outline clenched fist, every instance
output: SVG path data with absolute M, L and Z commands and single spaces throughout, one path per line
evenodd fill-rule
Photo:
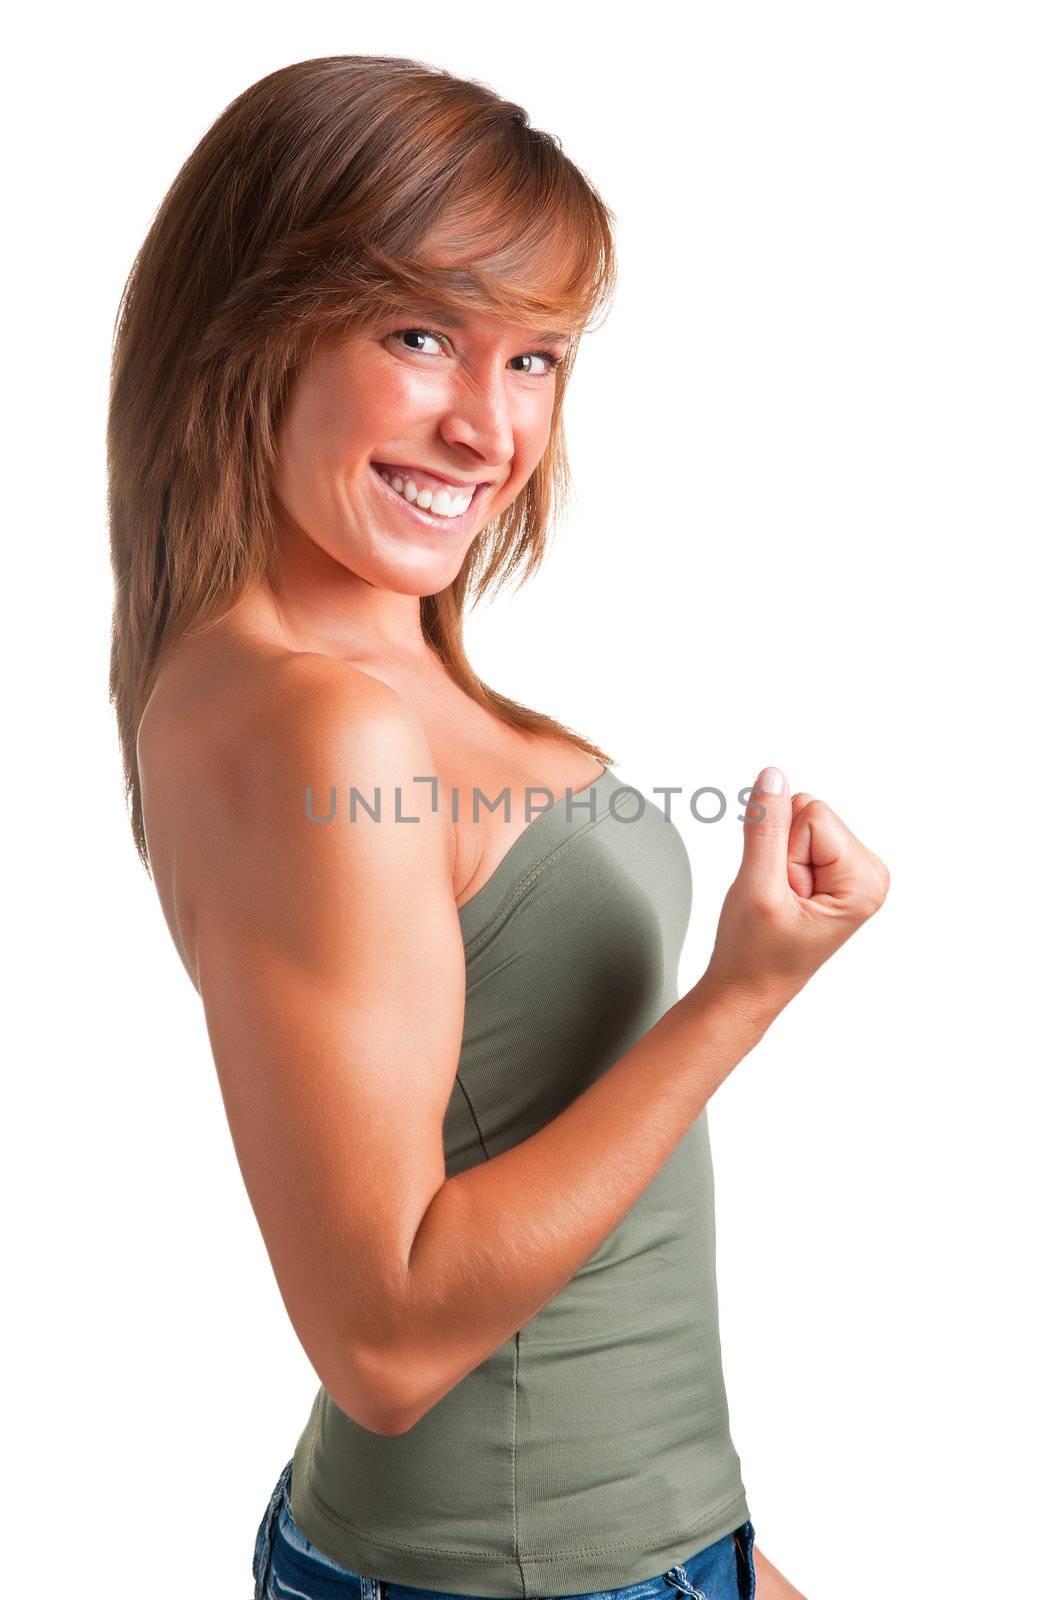
M 883 904 L 889 887 L 890 875 L 882 860 L 863 845 L 825 802 L 802 792 L 790 797 L 786 776 L 777 768 L 765 767 L 759 775 L 743 820 L 744 849 L 740 868 L 724 900 L 712 956 L 697 989 L 723 998 L 759 1027 L 765 1029 L 822 964 Z

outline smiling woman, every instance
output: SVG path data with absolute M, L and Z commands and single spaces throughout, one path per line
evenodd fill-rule
M 423 467 L 402 463 L 374 461 L 371 465 L 384 481 L 410 506 L 431 514 L 426 523 L 430 526 L 448 521 L 461 525 L 448 531 L 460 532 L 477 519 L 487 493 L 493 486 L 491 480 L 474 481 L 457 479 Z M 552 350 L 533 350 L 515 359 L 538 360 L 545 364 L 541 377 L 553 378 L 564 356 Z M 404 329 L 392 337 L 402 339 L 409 335 L 432 340 L 440 344 L 449 343 L 446 335 L 427 329 Z M 539 333 L 533 337 L 543 340 L 564 341 L 562 334 Z M 466 520 L 464 515 L 475 500 L 474 514 Z M 462 318 L 461 326 L 468 326 Z
M 355 327 L 315 348 L 292 380 L 278 432 L 276 495 L 286 513 L 281 536 L 295 540 L 297 526 L 334 527 L 333 553 L 339 560 L 358 539 L 361 573 L 389 589 L 415 583 L 422 593 L 445 590 L 474 536 L 513 503 L 546 454 L 557 418 L 558 375 L 568 341 L 556 334 L 554 349 L 531 348 L 535 337 L 519 322 L 482 312 L 477 317 L 450 318 L 450 333 L 419 327 L 392 328 L 386 319 Z
M 759 1556 L 730 1425 L 719 1341 L 707 1100 L 815 968 L 870 910 L 870 893 L 851 914 L 836 893 L 822 929 L 804 905 L 799 930 L 777 921 L 792 803 L 803 861 L 826 808 L 777 784 L 762 792 L 769 821 L 727 903 L 727 926 L 703 979 L 680 1000 L 676 977 L 691 906 L 691 867 L 676 826 L 614 773 L 595 743 L 483 683 L 462 644 L 465 606 L 519 571 L 534 572 L 569 487 L 561 407 L 581 337 L 608 303 L 615 275 L 609 210 L 557 141 L 485 86 L 395 57 L 331 57 L 284 67 L 239 95 L 191 153 L 163 201 L 124 288 L 114 354 L 107 450 L 115 595 L 111 673 L 135 841 L 190 979 L 200 994 L 235 1150 L 286 1311 L 320 1382 L 305 1424 L 270 1498 L 253 1549 L 256 1597 L 468 1596 L 728 1600 L 797 1594 Z M 402 798 L 393 816 L 355 827 L 312 826 L 303 798 L 338 787 Z M 505 791 L 504 821 L 459 821 L 467 796 Z M 537 818 L 509 816 L 514 779 L 552 798 Z M 832 832 L 827 855 L 858 888 L 869 874 Z
M 530 577 L 565 506 L 570 476 L 561 423 L 562 401 L 581 337 L 608 308 L 616 279 L 610 210 L 553 136 L 529 127 L 525 110 L 481 86 L 405 58 L 336 56 L 297 64 L 262 78 L 224 111 L 182 167 L 158 212 L 127 279 L 117 324 L 108 435 L 109 504 L 116 597 L 111 674 L 135 843 L 147 867 L 136 740 L 140 721 L 164 663 L 182 640 L 217 624 L 256 581 L 275 586 L 279 554 L 274 471 L 282 416 L 337 431 L 364 414 L 366 391 L 381 381 L 395 408 L 391 424 L 366 458 L 345 461 L 352 494 L 381 496 L 365 470 L 371 459 L 413 468 L 417 503 L 433 484 L 484 485 L 465 515 L 443 522 L 406 513 L 387 496 L 393 555 L 396 529 L 446 531 L 445 548 L 418 546 L 399 559 L 419 585 L 423 637 L 453 683 L 501 724 L 606 759 L 599 747 L 550 717 L 489 688 L 470 667 L 461 637 L 465 605 L 522 569 Z M 466 421 L 453 441 L 409 436 L 408 415 L 447 397 L 475 396 L 491 411 L 487 434 Z M 514 415 L 501 420 L 500 393 L 510 395 Z M 443 328 L 412 325 L 422 315 Z M 373 365 L 355 365 L 371 349 Z

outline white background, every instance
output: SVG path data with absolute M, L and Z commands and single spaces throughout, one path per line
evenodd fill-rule
M 814 979 L 708 1104 L 717 1183 L 718 1275 L 731 1419 L 760 1548 L 812 1600 L 1050 1592 L 1059 1499 L 1058 1262 L 1060 783 L 1057 660 L 1063 280 L 1059 12 L 1033 4 L 778 4 L 642 8 L 408 4 L 399 7 L 228 5 L 54 7 L 15 36 L 6 89 L 8 552 L 7 618 L 9 1037 L 4 1178 L 11 1293 L 7 1322 L 4 1592 L 249 1600 L 251 1545 L 268 1496 L 306 1418 L 317 1382 L 288 1322 L 238 1171 L 199 1007 L 131 842 L 107 680 L 111 587 L 105 516 L 104 435 L 110 337 L 124 276 L 175 171 L 226 103 L 256 79 L 289 61 L 342 52 L 408 55 L 487 82 L 556 134 L 617 214 L 621 280 L 612 318 L 583 344 L 567 407 L 577 500 L 539 578 L 469 618 L 470 656 L 489 683 L 596 738 L 637 786 L 716 784 L 732 797 L 769 760 L 833 807 L 893 873 L 887 905 Z M 676 811 L 695 869 L 695 902 L 680 988 L 701 973 L 741 847 L 735 805 L 715 827 Z

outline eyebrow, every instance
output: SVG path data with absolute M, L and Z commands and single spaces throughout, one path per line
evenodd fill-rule
M 453 326 L 464 329 L 468 326 L 468 319 L 450 308 L 434 307 L 429 300 L 414 302 L 410 309 L 421 310 L 442 322 L 448 322 Z M 530 339 L 550 342 L 571 339 L 571 334 L 563 331 L 531 330 L 525 335 Z

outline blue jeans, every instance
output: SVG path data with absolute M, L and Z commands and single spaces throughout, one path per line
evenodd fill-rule
M 352 1572 L 325 1555 L 302 1534 L 292 1518 L 289 1490 L 292 1466 L 289 1459 L 273 1491 L 257 1533 L 253 1558 L 254 1600 L 473 1600 L 465 1596 L 414 1588 Z M 659 1576 L 621 1589 L 580 1596 L 575 1600 L 694 1600 L 753 1600 L 756 1588 L 753 1553 L 754 1525 L 748 1522 Z

